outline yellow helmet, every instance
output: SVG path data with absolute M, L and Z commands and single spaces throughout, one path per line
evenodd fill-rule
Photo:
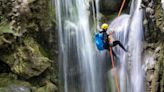
M 109 25 L 105 23 L 101 25 L 101 29 L 106 30 L 107 30 L 109 26 L 107 26 Z

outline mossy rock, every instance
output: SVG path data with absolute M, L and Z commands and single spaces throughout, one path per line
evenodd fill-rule
M 0 74 L 0 82 L 1 80 L 0 85 L 0 92 L 31 92 L 31 84 L 27 82 L 19 80 L 16 79 L 13 74 Z
M 14 33 L 11 29 L 9 24 L 2 24 L 4 25 L 0 25 L 0 32 L 1 34 L 6 33 L 12 33 L 13 34 Z
M 0 81 L 0 87 L 6 87 L 11 85 L 24 86 L 30 87 L 31 86 L 30 83 L 22 81 L 16 79 L 11 77 L 10 75 L 5 75 L 7 76 L 1 76 L 0 79 L 1 83 Z
M 2 73 L 4 74 L 0 74 L 0 82 L 1 80 L 0 85 L 0 92 L 58 92 L 57 90 L 59 89 L 52 83 L 48 80 L 45 80 L 45 84 L 41 86 L 37 85 L 33 86 L 35 85 L 29 83 L 29 82 L 23 80 L 19 80 L 15 74 L 7 73 Z
M 29 4 L 34 2 L 35 1 L 37 0 L 28 0 L 28 2 Z
M 55 10 L 53 6 L 52 5 L 52 1 L 50 0 L 29 0 L 30 4 L 29 2 L 29 7 L 31 11 L 29 11 L 29 13 L 24 16 L 21 17 L 24 17 L 22 21 L 22 24 L 24 24 L 24 28 L 28 30 L 29 31 L 45 31 L 52 26 L 52 24 L 56 21 L 54 20 L 55 18 Z
M 0 92 L 32 92 L 30 88 L 22 86 L 12 85 L 11 86 L 2 88 L 0 88 Z
M 7 89 L 5 88 L 0 88 L 0 92 L 7 92 Z
M 41 74 L 43 72 L 49 67 L 50 67 L 51 63 L 51 60 L 45 56 L 45 53 L 43 49 L 41 50 L 40 51 L 41 46 L 32 38 L 28 37 L 26 38 L 24 38 L 23 41 L 24 45 L 22 46 L 17 46 L 15 51 L 10 54 L 6 55 L 4 55 L 2 56 L 2 60 L 6 63 L 11 67 L 11 71 L 12 71 L 17 74 L 27 79 L 32 77 L 37 76 Z
M 8 46 L 6 45 L 12 44 L 15 40 L 15 35 L 16 33 L 12 30 L 10 24 L 6 21 L 8 20 L 2 20 L 4 21 L 0 22 L 0 48 L 3 48 Z
M 34 92 L 57 92 L 57 87 L 53 84 L 51 82 L 47 82 L 47 85 L 39 88 Z
M 163 92 L 164 90 L 163 85 L 164 87 L 164 48 L 162 48 L 160 54 L 159 60 L 158 61 L 155 65 L 154 77 L 152 81 L 152 87 L 151 85 L 152 91 L 153 92 Z

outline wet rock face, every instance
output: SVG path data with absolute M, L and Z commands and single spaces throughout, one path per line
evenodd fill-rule
M 56 86 L 57 82 L 57 66 L 57 47 L 57 36 L 56 38 L 57 33 L 54 31 L 55 27 L 54 22 L 55 24 L 54 17 L 54 12 L 50 2 L 52 1 L 50 0 L 0 0 L 0 65 L 0 77 L 2 73 L 8 73 L 6 74 L 12 73 L 17 78 L 13 79 L 4 79 L 7 80 L 2 82 L 22 80 L 22 82 L 26 80 L 27 83 L 32 84 L 33 84 L 34 89 L 33 90 L 31 85 L 27 87 L 25 84 L 18 85 L 16 85 L 20 83 L 16 82 L 12 85 L 4 85 L 2 86 L 0 82 L 0 92 L 56 92 L 57 90 Z M 46 88 L 46 91 L 40 91 L 43 90 L 39 86 Z M 11 75 L 7 75 L 5 76 L 9 76 Z M 47 81 L 49 82 L 44 82 Z
M 0 23 L 2 21 L 4 17 L 9 19 L 9 13 L 11 12 L 13 5 L 11 0 L 0 0 Z
M 106 15 L 113 14 L 113 13 L 117 13 L 119 10 L 121 6 L 123 0 L 100 0 L 99 3 L 100 1 L 99 5 L 100 3 L 100 12 Z M 124 8 L 128 7 L 128 4 L 130 0 L 126 0 L 126 2 Z
M 13 7 L 11 12 L 10 15 L 11 20 L 12 20 L 10 24 L 11 24 L 12 29 L 15 33 L 16 36 L 20 36 L 24 33 L 28 31 L 28 32 L 31 31 L 44 31 L 48 28 L 51 27 L 50 13 L 48 12 L 51 12 L 47 9 L 50 9 L 49 3 L 50 5 L 50 0 L 46 1 L 42 0 L 34 1 L 36 0 L 13 0 Z
M 143 22 L 145 30 L 145 40 L 144 45 L 145 43 L 144 49 L 144 53 L 145 57 L 144 62 L 145 70 L 146 78 L 145 76 L 146 82 L 146 92 L 163 92 L 164 90 L 163 88 L 164 84 L 164 49 L 163 44 L 164 46 L 164 36 L 163 38 L 164 32 L 164 11 L 162 7 L 164 5 L 160 2 L 162 2 L 162 0 L 143 0 L 142 5 L 143 10 L 144 8 L 145 14 L 144 20 Z
M 110 14 L 111 13 L 116 12 L 119 10 L 119 6 L 120 6 L 122 1 L 120 0 L 100 0 L 100 10 L 101 12 Z M 109 12 L 109 13 L 108 13 L 108 12 Z
M 145 51 L 144 56 L 145 54 L 144 59 L 144 63 L 145 61 L 144 67 L 143 67 L 145 71 L 145 76 L 146 82 L 145 86 L 146 84 L 146 92 L 159 92 L 161 91 L 156 91 L 160 89 L 160 85 L 158 83 L 161 81 L 158 81 L 162 79 L 158 76 L 162 76 L 158 73 L 160 73 L 159 69 L 163 67 L 159 65 L 161 62 L 160 60 L 163 48 L 162 50 L 161 46 L 156 47 L 155 44 L 149 44 L 147 43 L 145 47 L 147 48 L 144 48 L 144 53 Z M 158 86 L 159 88 L 156 87 Z
M 162 37 L 164 30 L 164 10 L 162 8 L 160 0 L 143 0 L 143 7 L 145 11 L 144 26 L 145 24 L 144 28 L 145 26 L 145 33 L 146 31 L 145 36 L 146 40 L 150 42 L 150 43 L 153 42 L 157 42 L 159 38 L 160 39 L 163 40 L 164 37 Z

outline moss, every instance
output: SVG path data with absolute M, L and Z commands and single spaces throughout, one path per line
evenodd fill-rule
M 34 2 L 35 1 L 37 0 L 28 0 L 28 2 L 29 4 Z
M 0 92 L 8 92 L 6 88 L 0 88 Z
M 162 16 L 161 7 L 159 3 L 156 7 L 155 12 L 156 10 L 155 14 L 156 20 L 156 26 L 159 27 L 161 27 L 159 26 L 163 23 L 162 18 L 161 20 Z M 161 18 L 160 18 L 160 17 L 161 17 Z
M 47 82 L 47 85 L 42 87 L 41 87 L 34 92 L 56 92 L 57 90 L 56 86 L 53 84 L 49 82 Z
M 21 81 L 15 80 L 8 78 L 0 78 L 1 84 L 0 82 L 0 87 L 5 87 L 12 84 L 16 84 L 22 86 L 31 86 L 29 83 Z
M 38 53 L 39 54 L 43 55 L 44 57 L 48 57 L 48 53 L 45 51 L 43 47 L 36 42 L 34 41 L 35 40 L 29 37 L 26 37 L 24 41 L 25 45 L 28 46 L 30 46 L 28 47 L 33 51 L 36 50 Z M 34 48 L 30 48 L 31 47 L 32 47 Z M 29 42 L 30 42 L 30 43 L 29 44 Z M 37 44 L 37 45 L 36 46 L 36 44 Z
M 17 74 L 24 77 L 25 78 L 29 78 L 34 76 L 38 76 L 40 74 L 50 66 L 51 60 L 48 60 L 50 59 L 46 57 L 46 54 L 42 48 L 42 51 L 40 51 L 41 46 L 32 38 L 30 37 L 25 37 L 23 40 L 23 44 L 25 45 L 18 46 L 20 45 L 16 46 L 16 50 L 13 52 L 9 54 L 5 55 L 2 56 L 2 60 L 10 66 L 11 70 L 12 71 Z
M 19 64 L 14 66 L 12 69 L 13 70 L 18 74 L 23 72 L 23 68 L 24 70 L 26 66 L 27 68 L 27 64 L 22 62 Z
M 41 52 L 43 56 L 48 57 L 49 56 L 47 52 L 40 46 L 39 47 L 39 51 Z
M 15 74 L 7 73 L 3 73 L 1 74 L 0 75 L 0 82 L 1 80 L 0 85 L 0 92 L 22 92 L 19 88 L 23 88 L 25 90 L 23 92 L 32 92 L 30 91 L 31 89 L 32 88 L 30 83 L 25 81 L 19 80 L 18 79 L 16 75 Z
M 55 15 L 55 9 L 52 3 L 52 1 L 49 2 L 49 6 L 48 11 L 49 9 L 50 22 L 55 23 L 55 17 L 56 13 Z
M 17 79 L 15 75 L 13 74 L 2 74 L 0 75 L 0 79 L 1 83 L 0 81 L 0 87 L 4 87 L 14 84 L 14 85 L 25 86 L 30 86 L 32 85 L 27 82 L 22 81 L 18 80 Z
M 5 21 L 4 21 L 0 23 L 0 33 L 13 33 L 13 32 L 10 27 L 9 23 L 8 23 Z
M 37 88 L 35 84 L 35 86 L 33 86 L 28 82 L 20 80 L 16 79 L 18 78 L 12 77 L 15 75 L 13 74 L 0 74 L 0 82 L 1 80 L 0 85 L 0 92 L 21 92 L 23 91 L 18 88 L 22 88 L 26 89 L 22 92 L 57 92 L 57 87 L 55 85 L 48 81 L 46 81 L 46 83 L 40 87 L 41 86 L 37 86 Z

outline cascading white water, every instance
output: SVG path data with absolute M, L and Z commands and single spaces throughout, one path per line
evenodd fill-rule
M 108 92 L 106 82 L 107 80 L 105 76 L 106 71 L 104 72 L 105 68 L 103 63 L 109 62 L 110 60 L 105 61 L 105 53 L 97 52 L 100 54 L 96 55 L 93 47 L 90 33 L 91 27 L 89 19 L 89 0 L 55 0 L 56 15 L 57 23 L 59 34 L 59 48 L 60 52 L 59 63 L 60 76 L 61 80 L 60 85 L 60 91 L 63 92 Z M 143 83 L 143 77 L 141 67 L 141 62 L 142 40 L 143 36 L 142 19 L 142 11 L 140 8 L 141 0 L 133 0 L 132 2 L 131 11 L 129 15 L 123 15 L 117 18 L 110 24 L 110 28 L 116 30 L 114 36 L 115 40 L 120 40 L 127 49 L 128 46 L 129 54 L 126 53 L 118 47 L 114 48 L 114 49 L 118 56 L 117 61 L 117 68 L 119 75 L 119 80 L 121 92 L 144 92 Z M 99 25 L 100 24 L 96 21 L 100 19 L 98 14 L 99 12 L 98 4 L 99 0 L 95 0 L 96 5 L 96 9 L 92 0 L 92 8 L 94 13 L 96 10 L 96 14 L 93 13 L 93 16 L 97 16 L 96 17 L 93 24 Z M 108 84 L 115 85 L 110 83 Z M 130 61 L 130 66 L 129 64 Z M 114 92 L 116 91 L 111 91 Z
M 142 60 L 141 61 L 142 55 L 142 48 L 143 32 L 142 17 L 143 19 L 142 9 L 140 9 L 141 1 L 142 0 L 133 0 L 132 3 L 130 14 L 131 15 L 123 15 L 115 19 L 111 24 L 111 28 L 115 30 L 114 38 L 116 38 L 116 40 L 120 40 L 127 49 L 128 46 L 129 54 L 129 55 L 123 51 L 118 48 L 119 47 L 115 48 L 115 52 L 117 53 L 121 67 L 118 69 L 119 73 L 120 87 L 121 92 L 144 92 L 143 83 L 143 74 L 141 66 Z
M 89 23 L 89 4 L 90 0 L 55 0 L 56 15 L 57 23 L 59 34 L 59 47 L 60 53 L 59 57 L 60 73 L 61 83 L 60 81 L 61 88 L 60 92 L 103 92 L 100 84 L 100 79 L 98 75 L 96 74 L 99 74 L 96 67 L 98 65 L 94 56 L 94 51 L 92 45 L 91 36 L 90 31 L 91 31 Z
M 135 8 L 134 13 L 132 17 L 130 29 L 129 40 L 129 48 L 131 56 L 131 58 L 130 56 L 132 64 L 131 68 L 132 66 L 131 70 L 132 69 L 130 74 L 132 75 L 130 77 L 132 88 L 131 90 L 134 92 L 144 92 L 143 77 L 143 71 L 141 66 L 142 62 L 142 49 L 143 33 L 143 12 L 141 8 L 141 4 L 142 0 L 133 0 L 134 3 L 135 1 Z
M 115 30 L 115 32 L 113 36 L 114 36 L 115 40 L 119 40 L 124 46 L 126 48 L 127 48 L 128 42 L 129 26 L 130 15 L 123 15 L 117 18 L 111 23 L 110 27 Z M 118 68 L 117 66 L 118 69 L 117 69 L 119 73 L 120 87 L 121 92 L 128 92 L 127 88 L 128 90 L 129 88 L 128 84 L 129 80 L 128 82 L 127 63 L 127 53 L 125 52 L 121 49 L 120 48 L 118 45 L 115 49 L 114 47 L 114 51 L 116 52 L 117 56 L 117 64 Z M 127 87 L 128 85 L 128 89 Z

